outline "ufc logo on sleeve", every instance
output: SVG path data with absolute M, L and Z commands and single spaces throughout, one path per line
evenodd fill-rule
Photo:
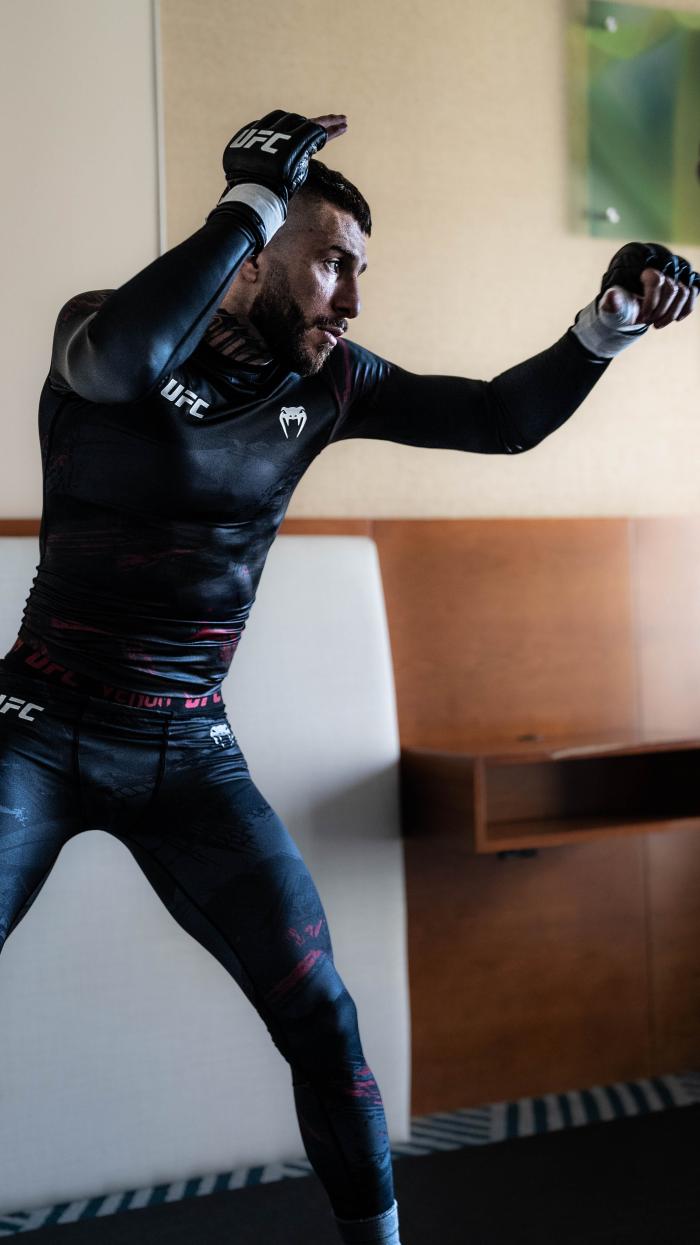
M 44 707 L 32 702 L 26 702 L 16 697 L 10 696 L 0 693 L 0 715 L 10 712 L 17 712 L 20 719 L 31 721 L 35 721 L 34 717 L 30 711 L 33 710 L 44 711 Z
M 193 391 L 186 389 L 172 377 L 160 392 L 168 401 L 172 402 L 178 407 L 189 405 L 191 414 L 198 418 L 203 418 L 203 412 L 211 405 L 197 396 Z
M 245 129 L 232 140 L 228 147 L 235 148 L 249 148 L 258 143 L 262 144 L 261 151 L 271 154 L 277 154 L 277 149 L 272 144 L 277 140 L 290 140 L 290 135 L 265 129 L 257 129 L 250 127 Z

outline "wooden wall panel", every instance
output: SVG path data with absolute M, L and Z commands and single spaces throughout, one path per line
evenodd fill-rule
M 648 942 L 649 948 L 652 1046 L 652 1064 L 656 1070 L 669 1071 L 700 1066 L 700 878 L 700 835 L 690 830 L 650 836 L 648 842 Z
M 632 561 L 634 589 L 635 626 L 640 693 L 640 726 L 694 734 L 700 727 L 700 517 L 636 519 L 633 524 Z
M 0 537 L 5 536 L 31 536 L 39 534 L 40 522 L 39 518 L 33 519 L 0 519 Z
M 692 734 L 700 729 L 700 516 L 636 519 L 632 549 L 640 696 L 640 720 L 643 726 Z M 653 1062 L 660 1069 L 682 1068 L 700 1060 L 700 843 L 692 831 L 650 836 L 648 889 L 650 970 L 652 978 Z
M 698 954 L 700 839 L 690 831 L 543 851 L 531 859 L 476 861 L 433 843 L 406 842 L 415 1111 L 430 1111 L 674 1070 L 700 1062 L 700 972 Z M 697 727 L 700 575 L 696 520 L 561 520 L 379 521 L 374 525 L 382 566 L 394 658 L 402 744 L 433 746 L 506 733 L 589 733 L 640 726 Z
M 642 860 L 645 840 L 631 838 L 546 850 L 531 858 L 467 857 L 427 842 L 406 841 L 410 985 L 412 1005 L 413 1111 L 422 1113 L 574 1088 L 649 1073 L 648 992 Z
M 401 738 L 404 745 L 445 746 L 460 739 L 541 734 L 593 733 L 612 728 L 629 729 L 637 719 L 627 527 L 626 520 L 524 520 L 412 521 L 377 521 L 374 528 L 381 561 L 395 669 Z

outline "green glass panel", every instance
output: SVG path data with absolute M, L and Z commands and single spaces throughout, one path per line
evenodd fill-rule
M 594 0 L 572 0 L 569 37 L 572 185 L 571 205 L 574 227 L 592 234 L 626 241 L 634 238 L 677 244 L 700 242 L 700 179 L 699 175 L 700 111 L 700 15 Z

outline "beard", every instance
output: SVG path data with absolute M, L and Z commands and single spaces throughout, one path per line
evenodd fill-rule
M 310 376 L 320 371 L 334 347 L 330 342 L 315 348 L 307 344 L 305 337 L 309 329 L 323 325 L 323 321 L 307 321 L 300 305 L 292 296 L 286 271 L 280 264 L 269 272 L 264 289 L 257 295 L 248 313 L 249 320 L 277 359 L 301 376 Z

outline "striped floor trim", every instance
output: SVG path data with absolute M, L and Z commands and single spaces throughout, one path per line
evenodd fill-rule
M 395 1144 L 392 1153 L 397 1160 L 406 1155 L 424 1155 L 476 1145 L 494 1144 L 509 1139 L 700 1103 L 700 1069 L 682 1073 L 596 1087 L 448 1112 L 440 1112 L 412 1119 L 410 1142 Z M 47 1208 L 0 1214 L 0 1237 L 13 1236 L 47 1226 L 91 1219 L 129 1210 L 290 1178 L 298 1178 L 310 1175 L 310 1163 L 303 1158 L 296 1161 L 243 1168 L 229 1172 L 59 1204 Z

